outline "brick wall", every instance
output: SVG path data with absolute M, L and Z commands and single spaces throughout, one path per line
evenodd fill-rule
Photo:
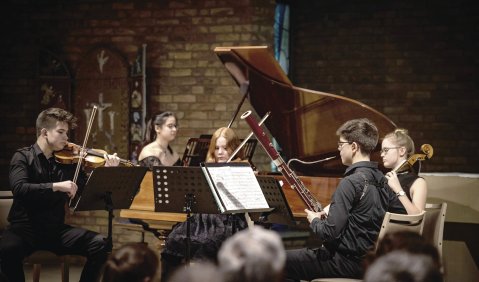
M 434 155 L 432 159 L 423 163 L 423 171 L 434 172 L 479 172 L 479 132 L 477 124 L 479 117 L 478 83 L 479 67 L 477 17 L 471 8 L 478 5 L 475 1 L 439 1 L 294 1 L 292 9 L 292 60 L 293 64 L 292 77 L 294 85 L 341 95 L 358 100 L 382 112 L 399 126 L 409 129 L 418 150 L 421 144 L 428 143 L 434 147 Z
M 148 109 L 151 113 L 160 110 L 172 110 L 179 116 L 180 130 L 172 147 L 182 155 L 188 138 L 213 133 L 215 129 L 228 124 L 241 98 L 239 89 L 212 50 L 218 46 L 259 45 L 272 45 L 273 33 L 274 1 L 237 0 L 233 1 L 66 1 L 26 1 L 10 1 L 2 7 L 1 27 L 3 40 L 0 49 L 0 109 L 2 128 L 0 158 L 0 173 L 2 189 L 8 189 L 8 164 L 15 149 L 32 144 L 36 140 L 34 125 L 39 109 L 36 88 L 37 59 L 39 48 L 47 48 L 63 58 L 75 77 L 75 71 L 81 57 L 95 46 L 108 46 L 122 53 L 130 64 L 143 44 L 147 44 L 147 92 L 149 96 Z M 69 221 L 106 234 L 107 230 L 106 211 L 77 213 Z M 126 232 L 114 227 L 114 242 L 121 242 L 140 239 L 138 232 Z M 241 137 L 249 133 L 248 125 L 235 122 L 233 126 Z M 267 167 L 267 157 L 259 148 L 255 163 Z M 246 102 L 239 114 L 251 108 Z
M 64 59 L 74 76 L 78 62 L 87 51 L 96 46 L 107 46 L 118 50 L 131 63 L 142 44 L 147 44 L 147 90 L 149 97 L 149 111 L 172 110 L 179 115 L 181 129 L 173 147 L 181 154 L 187 139 L 205 133 L 212 133 L 215 129 L 228 123 L 240 98 L 239 90 L 212 51 L 215 46 L 248 45 L 272 45 L 274 1 L 247 0 L 225 1 L 44 1 L 22 0 L 5 2 L 1 10 L 0 25 L 2 33 L 2 43 L 0 47 L 0 110 L 2 129 L 0 140 L 0 179 L 2 188 L 8 187 L 8 163 L 15 149 L 33 143 L 35 139 L 34 121 L 39 110 L 36 89 L 37 57 L 39 48 L 47 48 Z M 296 86 L 347 96 L 365 103 L 384 113 L 400 126 L 409 128 L 417 144 L 430 143 L 435 147 L 434 159 L 425 163 L 425 171 L 446 171 L 478 172 L 479 135 L 476 124 L 479 110 L 477 97 L 478 57 L 477 22 L 473 11 L 474 1 L 389 1 L 382 3 L 375 1 L 298 1 L 292 3 L 292 80 Z M 77 214 L 71 221 L 106 234 L 106 211 Z M 139 239 L 139 233 L 115 230 L 114 241 L 118 243 Z M 267 159 L 259 148 L 254 163 L 265 169 Z M 246 125 L 234 123 L 240 136 L 245 136 L 249 131 Z M 250 108 L 246 102 L 240 113 Z

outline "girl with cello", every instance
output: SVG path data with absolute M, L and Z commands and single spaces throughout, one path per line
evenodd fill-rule
M 411 169 L 401 172 L 399 168 L 414 152 L 415 147 L 412 138 L 408 135 L 408 131 L 404 129 L 396 129 L 395 131 L 388 134 L 384 137 L 382 143 L 381 156 L 385 167 L 393 170 L 385 174 L 388 181 L 388 185 L 397 196 L 397 201 L 393 202 L 391 212 L 407 214 L 419 214 L 424 210 L 427 196 L 427 185 L 426 181 Z

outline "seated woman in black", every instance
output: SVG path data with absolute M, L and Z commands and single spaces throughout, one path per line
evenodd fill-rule
M 216 262 L 217 254 L 223 242 L 232 235 L 233 219 L 239 231 L 247 226 L 244 215 L 203 214 L 193 214 L 190 220 L 190 227 L 191 245 L 190 254 L 192 260 L 199 260 Z M 185 242 L 186 234 L 186 221 L 176 225 L 168 236 L 166 240 L 164 249 L 161 254 L 162 266 L 162 281 L 167 281 L 168 276 L 179 266 L 183 263 L 186 246 Z M 240 141 L 232 129 L 223 127 L 216 130 L 212 137 L 206 158 L 206 162 L 214 162 L 219 163 L 227 161 L 233 152 L 239 146 Z M 242 161 L 244 154 L 241 149 L 233 161 Z
M 414 142 L 405 129 L 397 129 L 385 136 L 382 142 L 381 156 L 385 167 L 393 170 L 385 174 L 388 181 L 388 185 L 393 191 L 397 195 L 397 199 L 392 203 L 389 211 L 392 212 L 406 214 L 418 214 L 424 210 L 427 197 L 427 182 L 415 172 L 411 170 L 399 173 L 393 171 L 398 167 L 414 153 Z
M 139 154 L 139 165 L 151 168 L 154 166 L 167 166 L 180 165 L 179 155 L 173 150 L 169 144 L 176 138 L 178 127 L 176 116 L 171 112 L 163 112 L 152 117 L 148 123 L 145 138 L 146 147 L 145 145 Z

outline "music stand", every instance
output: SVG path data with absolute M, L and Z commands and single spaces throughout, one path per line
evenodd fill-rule
M 294 218 L 283 191 L 278 181 L 274 177 L 264 176 L 256 176 L 257 179 L 262 189 L 269 206 L 275 209 L 270 212 L 264 212 L 260 214 L 252 214 L 253 220 L 262 223 L 273 223 L 282 224 L 290 226 L 295 224 Z
M 199 166 L 200 163 L 205 161 L 207 152 L 208 152 L 210 142 L 210 138 L 190 138 L 187 143 L 182 159 L 182 164 L 185 166 Z
M 185 166 L 199 166 L 201 162 L 205 162 L 211 139 L 212 138 L 204 138 L 211 135 L 201 135 L 201 138 L 190 138 L 187 143 L 182 159 L 181 163 Z M 255 139 L 249 139 L 246 143 L 243 149 L 244 150 L 245 158 L 251 163 L 256 146 L 258 141 Z
M 186 221 L 187 227 L 185 257 L 187 264 L 190 260 L 191 244 L 190 223 L 191 217 L 191 213 L 197 213 L 218 214 L 219 210 L 203 173 L 200 167 L 181 167 L 155 166 L 153 169 L 153 180 L 155 207 L 155 212 L 165 212 L 186 213 L 187 217 Z
M 191 213 L 220 214 L 220 209 L 219 209 L 203 171 L 200 167 L 179 167 L 155 166 L 153 169 L 153 181 L 155 205 L 155 212 L 165 212 L 186 213 L 187 217 L 186 222 L 187 226 L 185 259 L 188 263 L 190 259 L 191 242 L 190 223 Z M 233 221 L 233 232 L 236 228 L 234 219 Z
M 148 168 L 144 167 L 99 167 L 92 172 L 76 203 L 74 202 L 71 207 L 75 211 L 108 210 L 108 225 L 107 248 L 110 253 L 112 249 L 112 233 L 113 209 L 126 209 L 130 207 Z

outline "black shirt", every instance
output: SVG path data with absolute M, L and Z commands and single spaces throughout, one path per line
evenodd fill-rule
M 17 224 L 29 225 L 35 228 L 53 228 L 64 223 L 65 205 L 69 199 L 66 193 L 62 192 L 53 192 L 52 187 L 54 182 L 72 180 L 76 169 L 76 165 L 55 163 L 53 158 L 47 159 L 36 142 L 34 145 L 17 150 L 11 159 L 9 176 L 10 184 L 14 197 L 13 204 L 9 213 L 8 219 L 12 225 Z M 80 193 L 86 181 L 86 174 L 82 171 L 78 178 L 77 184 L 79 188 L 77 193 Z
M 385 213 L 395 196 L 389 187 L 385 184 L 386 180 L 383 174 L 378 168 L 377 163 L 365 161 L 361 161 L 354 164 L 347 168 L 344 175 L 332 197 L 328 217 L 324 220 L 316 218 L 310 224 L 313 231 L 320 236 L 323 241 L 325 247 L 332 253 L 337 253 L 355 260 L 359 261 L 376 241 Z M 364 190 L 366 182 L 368 187 Z

